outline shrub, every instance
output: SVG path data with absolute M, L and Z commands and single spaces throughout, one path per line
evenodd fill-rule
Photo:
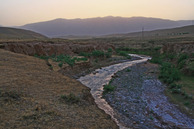
M 80 56 L 89 57 L 92 55 L 90 53 L 82 52 L 78 55 Z
M 184 60 L 185 60 L 189 57 L 188 56 L 187 54 L 181 54 L 179 55 L 178 64 Z
M 107 85 L 105 85 L 103 89 L 104 90 L 103 93 L 105 94 L 109 92 L 114 91 L 115 87 L 109 84 Z
M 189 106 L 190 104 L 188 101 L 184 103 L 185 106 Z
M 70 95 L 63 95 L 60 97 L 68 103 L 76 103 L 80 102 L 80 98 L 77 96 L 76 96 L 72 93 L 68 94 Z
M 181 90 L 179 89 L 172 89 L 171 92 L 175 94 L 180 94 L 181 92 Z
M 161 49 L 161 47 L 155 47 L 154 50 L 157 51 Z
M 156 56 L 152 57 L 153 58 L 149 61 L 152 63 L 158 64 L 162 64 L 162 60 L 161 57 L 157 57 Z
M 102 51 L 96 50 L 92 52 L 92 56 L 97 57 L 104 57 L 105 53 Z
M 64 66 L 63 65 L 63 63 L 61 62 L 57 65 L 60 67 Z
M 184 59 L 183 61 L 181 61 L 178 65 L 178 69 L 181 69 L 185 66 L 186 62 Z
M 159 78 L 161 79 L 166 83 L 170 84 L 174 82 L 175 81 L 181 80 L 180 79 L 180 73 L 176 67 L 175 69 L 175 66 L 170 63 L 166 62 L 165 62 L 163 63 L 162 64 L 162 65 L 160 69 L 160 73 Z
M 117 50 L 117 53 L 118 55 L 126 57 L 127 59 L 131 59 L 131 56 L 127 53 L 129 52 Z
M 131 69 L 127 69 L 126 72 L 131 72 Z
M 110 52 L 106 52 L 108 53 L 105 53 L 106 58 L 111 58 L 112 54 Z
M 176 55 L 172 53 L 167 55 L 166 55 L 168 59 L 173 60 L 176 56 Z
M 112 48 L 108 48 L 108 52 L 111 53 L 113 52 Z
M 49 58 L 49 56 L 40 56 L 36 54 L 35 53 L 34 57 L 39 58 L 44 60 L 48 60 Z
M 172 89 L 181 89 L 182 87 L 183 86 L 173 83 L 169 85 L 169 88 Z

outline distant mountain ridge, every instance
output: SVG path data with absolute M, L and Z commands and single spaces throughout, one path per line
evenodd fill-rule
M 185 36 L 189 35 L 192 36 L 190 35 L 194 36 L 194 25 L 189 25 L 191 26 L 186 26 L 173 28 L 167 29 L 163 29 L 148 31 L 144 31 L 143 33 L 145 38 L 146 37 L 157 37 L 164 36 L 162 37 L 171 36 L 169 37 L 176 36 L 182 36 L 180 35 Z M 135 32 L 123 34 L 115 34 L 103 36 L 104 37 L 142 37 L 142 31 L 140 32 Z
M 17 39 L 21 40 L 30 39 L 43 39 L 47 38 L 47 37 L 38 33 L 27 30 L 12 28 L 4 27 L 0 27 L 0 40 L 4 40 Z
M 83 35 L 97 36 L 104 35 L 113 34 L 124 33 L 137 32 L 142 30 L 142 26 L 147 31 L 159 29 L 173 28 L 178 27 L 184 26 L 193 24 L 191 20 L 177 21 L 175 21 L 164 19 L 155 18 L 137 17 L 126 18 L 122 17 L 115 17 L 109 16 L 107 17 L 102 17 L 83 19 L 57 19 L 49 21 L 34 23 L 25 25 L 20 27 L 21 28 L 31 30 L 42 34 L 51 37 L 56 37 L 72 35 L 78 36 Z

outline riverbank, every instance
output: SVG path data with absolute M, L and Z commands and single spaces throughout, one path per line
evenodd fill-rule
M 164 93 L 165 87 L 157 78 L 158 66 L 154 64 L 146 63 L 140 63 L 142 64 L 135 65 L 127 68 L 115 74 L 113 78 L 110 82 L 110 86 L 111 85 L 116 87 L 114 91 L 108 93 L 103 96 L 106 100 L 111 106 L 118 115 L 114 117 L 116 117 L 118 121 L 127 127 L 134 128 L 142 128 L 146 129 L 155 128 L 186 128 L 186 129 L 194 127 L 194 121 L 183 114 L 177 109 L 176 105 L 171 104 L 168 100 Z

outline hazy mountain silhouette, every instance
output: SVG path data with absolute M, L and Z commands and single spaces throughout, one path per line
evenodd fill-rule
M 164 37 L 180 36 L 189 36 L 187 35 L 191 36 L 192 35 L 193 37 L 194 33 L 194 25 L 189 25 L 191 26 L 186 26 L 174 28 L 168 29 L 162 29 L 150 31 L 144 31 L 144 37 L 154 37 L 156 38 L 161 36 Z M 105 38 L 110 37 L 140 37 L 142 36 L 142 32 L 131 32 L 133 33 L 120 34 L 116 34 L 101 36 Z
M 50 37 L 54 37 L 72 35 L 78 35 L 76 36 L 84 35 L 88 35 L 95 36 L 112 34 L 136 32 L 141 31 L 142 27 L 147 31 L 159 29 L 172 28 L 189 25 L 193 24 L 192 23 L 192 21 L 175 21 L 163 19 L 156 18 L 136 17 L 127 18 L 119 17 L 114 17 L 110 16 L 108 17 L 102 17 L 83 19 L 57 19 L 49 21 L 42 22 L 29 24 L 19 27 L 21 28 L 31 30 L 42 34 Z

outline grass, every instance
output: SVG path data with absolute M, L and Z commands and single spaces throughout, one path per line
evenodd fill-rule
M 84 57 L 85 58 L 70 57 L 72 56 L 66 55 L 61 55 L 55 56 L 57 55 L 47 56 L 42 56 L 34 55 L 35 57 L 46 60 L 51 59 L 56 62 L 60 62 L 58 64 L 59 67 L 62 67 L 64 63 L 66 63 L 70 66 L 73 67 L 75 63 L 76 62 L 85 61 L 89 60 L 88 59 Z
M 181 85 L 183 85 L 183 90 L 184 90 L 189 94 L 193 94 L 194 96 L 194 81 L 193 76 L 189 76 L 181 75 L 181 81 L 178 83 Z

